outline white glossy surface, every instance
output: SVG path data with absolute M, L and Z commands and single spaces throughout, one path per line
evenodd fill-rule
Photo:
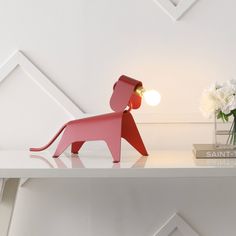
M 31 153 L 28 151 L 0 151 L 0 177 L 9 178 L 13 178 L 32 177 L 36 178 L 41 177 L 192 177 L 197 176 L 201 177 L 214 176 L 236 176 L 236 159 L 220 160 L 195 160 L 191 151 L 151 151 L 149 157 L 143 157 L 135 152 L 123 153 L 120 163 L 112 164 L 112 159 L 109 153 L 102 154 L 102 153 L 89 152 L 85 153 L 80 156 L 66 153 L 59 158 L 52 158 L 52 152 Z

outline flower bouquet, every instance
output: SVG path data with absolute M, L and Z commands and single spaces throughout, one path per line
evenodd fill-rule
M 236 80 L 232 79 L 233 80 L 229 80 L 222 84 L 216 83 L 211 85 L 208 89 L 204 90 L 201 101 L 201 105 L 200 109 L 205 117 L 212 118 L 214 115 L 215 121 L 215 142 L 216 146 L 220 145 L 217 139 L 218 136 L 225 136 L 226 138 L 222 144 L 228 148 L 230 146 L 235 149 L 236 145 Z M 226 130 L 219 130 L 217 125 L 221 123 L 219 121 L 224 124 L 228 124 Z

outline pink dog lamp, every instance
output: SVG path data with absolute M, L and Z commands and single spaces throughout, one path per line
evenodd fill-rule
M 82 145 L 87 141 L 100 140 L 104 140 L 107 144 L 112 155 L 114 164 L 120 162 L 121 150 L 121 138 L 124 138 L 128 142 L 139 152 L 144 156 L 148 156 L 148 154 L 133 118 L 130 112 L 133 109 L 137 109 L 141 106 L 142 95 L 150 105 L 157 105 L 160 100 L 160 96 L 155 90 L 147 91 L 144 90 L 141 82 L 123 75 L 119 79 L 115 84 L 113 88 L 113 93 L 110 100 L 110 106 L 114 112 L 106 114 L 71 121 L 65 124 L 52 139 L 48 144 L 40 148 L 30 148 L 30 151 L 36 152 L 44 150 L 50 146 L 62 132 L 64 130 L 61 138 L 54 154 L 53 157 L 59 157 L 70 144 L 71 146 L 71 152 L 77 155 Z

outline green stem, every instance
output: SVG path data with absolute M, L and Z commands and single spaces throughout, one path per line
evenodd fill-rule
M 229 133 L 226 144 L 229 145 L 236 145 L 236 114 L 233 114 L 233 119 L 232 124 L 230 128 Z
M 234 121 L 233 119 L 234 129 L 233 130 L 234 140 L 233 144 L 235 145 L 236 141 L 236 126 L 235 121 L 236 123 L 236 118 L 234 114 Z
M 233 121 L 231 126 L 229 132 L 228 138 L 226 144 L 229 145 L 227 144 L 232 144 L 232 136 L 235 125 L 235 118 L 234 121 Z

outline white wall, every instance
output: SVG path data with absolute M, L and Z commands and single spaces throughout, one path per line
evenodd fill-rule
M 165 138 L 162 145 L 158 144 L 156 148 L 172 148 L 166 136 L 178 137 L 182 126 L 177 124 L 170 130 L 168 125 L 154 126 L 155 123 L 164 122 L 182 122 L 186 123 L 197 122 L 206 122 L 199 112 L 199 99 L 203 89 L 213 81 L 222 81 L 234 77 L 236 70 L 234 64 L 236 54 L 235 49 L 236 28 L 232 25 L 236 17 L 234 13 L 235 1 L 198 0 L 193 6 L 179 21 L 175 22 L 152 0 L 135 0 L 117 1 L 113 0 L 85 1 L 50 1 L 10 0 L 8 1 L 0 1 L 0 27 L 1 31 L 0 58 L 0 64 L 16 49 L 21 49 L 30 60 L 35 64 L 86 113 L 102 113 L 110 110 L 108 103 L 112 90 L 113 84 L 121 74 L 126 74 L 137 79 L 142 80 L 145 86 L 158 89 L 162 95 L 162 102 L 158 107 L 153 108 L 143 104 L 136 117 L 140 121 L 151 122 L 156 132 L 150 135 L 158 134 L 155 139 Z M 202 140 L 195 131 L 205 129 L 205 125 L 196 124 L 197 129 L 189 125 L 184 127 L 188 135 L 187 139 L 183 138 L 182 143 L 178 140 L 179 145 L 174 145 L 173 148 L 181 147 L 186 148 L 185 144 Z M 46 121 L 48 135 L 31 142 L 35 144 L 49 138 L 59 127 L 64 119 L 60 120 L 61 115 L 54 119 L 55 123 Z M 19 78 L 24 83 L 25 76 L 19 69 L 10 75 L 7 82 L 17 90 L 21 82 L 15 83 L 14 79 Z M 15 96 L 9 93 L 10 87 L 0 85 L 1 99 L 8 101 L 10 96 Z M 2 143 L 2 148 L 15 146 L 24 147 L 29 143 L 29 138 L 25 144 L 16 138 L 10 145 Z M 21 96 L 27 95 L 33 86 L 29 84 L 23 86 Z M 33 109 L 34 100 L 38 95 L 31 95 L 29 103 L 33 103 L 31 107 L 27 107 L 27 112 Z M 208 142 L 212 140 L 209 134 L 201 142 Z M 9 131 L 1 127 L 4 136 L 9 135 Z M 33 130 L 30 135 L 38 134 L 38 130 Z M 14 112 L 14 106 L 20 106 L 13 102 L 11 105 Z M 42 116 L 47 116 L 46 111 L 41 111 Z M 149 139 L 145 137 L 147 145 L 149 145 Z M 9 109 L 5 108 L 3 112 L 8 113 Z M 23 109 L 21 115 L 27 113 Z M 209 125 L 208 130 L 212 133 Z
M 120 178 L 100 179 L 40 179 L 36 179 L 26 184 L 19 193 L 11 230 L 9 236 L 63 236 L 67 235 L 76 236 L 154 236 L 155 233 L 172 215 L 176 211 L 181 214 L 184 218 L 200 236 L 234 236 L 236 231 L 235 220 L 236 215 L 235 206 L 235 200 L 236 194 L 234 177 L 227 177 L 225 178 L 133 178 L 124 179 Z M 169 234 L 160 234 L 171 236 L 191 236 L 194 234 L 176 234 L 177 232 Z
M 212 142 L 212 124 L 207 123 L 201 116 L 198 110 L 200 96 L 203 89 L 214 80 L 221 81 L 234 77 L 236 73 L 235 61 L 236 57 L 236 28 L 234 24 L 236 17 L 235 10 L 236 2 L 232 0 L 225 1 L 215 0 L 199 0 L 179 21 L 175 22 L 152 0 L 95 0 L 91 1 L 83 0 L 42 0 L 38 1 L 26 0 L 0 0 L 0 65 L 15 50 L 22 50 L 28 58 L 80 107 L 85 113 L 100 113 L 109 111 L 109 101 L 113 84 L 122 73 L 143 81 L 145 87 L 156 88 L 162 95 L 161 104 L 156 108 L 149 108 L 144 104 L 138 112 L 137 119 L 141 122 L 140 127 L 144 141 L 149 149 L 190 149 L 193 143 Z M 0 148 L 24 148 L 46 142 L 60 126 L 64 122 L 70 118 L 33 85 L 25 72 L 17 67 L 0 86 L 1 109 L 0 124 L 1 133 L 0 138 Z M 26 217 L 34 217 L 34 213 L 28 203 L 22 200 L 20 190 L 19 196 L 20 202 L 17 209 L 23 209 L 27 206 L 28 211 Z M 19 235 L 25 235 L 25 226 L 14 225 Z M 40 184 L 39 189 L 51 189 L 54 183 L 44 183 L 43 188 Z M 33 197 L 31 190 L 24 190 L 22 196 Z M 72 198 L 69 207 L 73 207 L 77 200 Z M 66 188 L 67 182 L 60 184 L 60 190 Z M 53 210 L 60 206 L 60 201 L 53 206 Z M 53 193 L 49 193 L 48 197 L 53 202 Z M 66 216 L 61 216 L 66 222 Z M 95 148 L 104 148 L 99 145 Z
M 88 1 L 84 0 L 74 1 L 50 1 L 11 0 L 1 1 L 0 14 L 1 41 L 0 50 L 0 62 L 4 61 L 7 56 L 15 49 L 21 49 L 47 75 L 86 112 L 93 113 L 107 111 L 109 99 L 114 81 L 122 74 L 126 74 L 143 81 L 147 87 L 155 87 L 161 92 L 163 99 L 161 104 L 155 111 L 162 114 L 174 113 L 191 113 L 198 112 L 198 99 L 203 88 L 213 80 L 223 80 L 234 76 L 236 70 L 234 65 L 236 45 L 235 44 L 236 30 L 233 24 L 235 17 L 234 11 L 235 1 L 231 0 L 226 1 L 200 0 L 178 22 L 174 22 L 151 0 L 130 0 L 122 1 L 110 0 Z M 153 109 L 144 108 L 142 112 L 154 112 Z M 96 103 L 92 97 L 97 97 Z

